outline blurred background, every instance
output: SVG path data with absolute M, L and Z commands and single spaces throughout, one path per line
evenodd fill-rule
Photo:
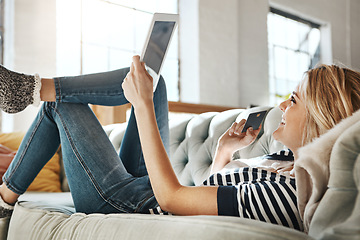
M 204 104 L 244 108 L 257 105 L 266 105 L 275 106 L 294 89 L 303 76 L 304 72 L 320 63 L 333 64 L 340 64 L 360 70 L 360 14 L 360 1 L 354 0 L 161 0 L 0 0 L 0 62 L 9 69 L 30 74 L 38 73 L 43 77 L 85 74 L 112 70 L 129 66 L 132 55 L 141 54 L 153 12 L 180 13 L 180 22 L 171 44 L 162 73 L 168 86 L 168 97 L 170 101 L 199 104 Z M 28 107 L 24 112 L 17 114 L 1 114 L 2 132 L 23 131 L 29 127 L 37 111 L 36 107 Z

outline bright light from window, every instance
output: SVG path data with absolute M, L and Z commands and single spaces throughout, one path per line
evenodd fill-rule
M 268 15 L 268 31 L 269 53 L 269 67 L 270 103 L 276 105 L 283 101 L 284 97 L 291 93 L 296 87 L 303 77 L 304 72 L 313 67 L 319 62 L 320 56 L 320 30 L 310 24 L 305 23 L 302 21 L 298 21 L 270 12 Z
M 177 0 L 72 0 L 57 0 L 58 11 L 58 25 L 62 33 L 70 32 L 72 36 L 79 34 L 79 42 L 72 41 L 67 48 L 79 43 L 79 52 L 78 59 L 80 70 L 80 74 L 84 74 L 107 71 L 113 70 L 129 66 L 133 55 L 140 55 L 146 38 L 152 17 L 153 12 L 177 13 Z M 179 97 L 178 82 L 179 78 L 178 41 L 177 29 L 173 37 L 163 68 L 162 74 L 167 84 L 169 101 L 178 101 Z M 61 68 L 73 68 L 74 61 L 61 61 Z M 76 4 L 78 6 L 77 15 L 69 13 L 69 8 L 74 9 Z M 79 27 L 75 28 L 68 23 L 70 18 L 74 23 L 79 21 Z M 59 34 L 58 40 L 63 47 L 66 40 L 60 36 L 64 34 Z M 64 51 L 58 51 L 60 56 Z M 66 24 L 66 27 L 62 26 L 62 22 Z

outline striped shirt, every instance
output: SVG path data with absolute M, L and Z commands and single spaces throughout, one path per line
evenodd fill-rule
M 218 215 L 236 216 L 253 219 L 285 226 L 303 231 L 303 227 L 297 207 L 297 199 L 295 182 L 295 178 L 262 169 L 247 167 L 240 168 L 228 169 L 215 174 L 209 177 L 204 183 L 204 185 L 215 186 L 219 186 L 218 193 Z M 282 151 L 269 155 L 262 156 L 262 159 L 284 161 L 293 161 L 293 155 L 291 151 Z
M 218 215 L 234 216 L 253 219 L 276 224 L 303 231 L 303 227 L 297 207 L 297 202 L 295 182 L 295 178 L 287 176 L 261 169 L 249 167 L 242 168 L 229 169 L 214 174 L 204 181 L 203 185 L 208 186 L 219 186 L 217 195 L 218 211 Z M 286 161 L 293 160 L 293 155 L 287 151 L 280 151 L 280 152 L 262 157 L 263 159 Z M 150 209 L 150 213 L 155 214 L 170 214 L 162 211 L 159 207 L 155 209 Z

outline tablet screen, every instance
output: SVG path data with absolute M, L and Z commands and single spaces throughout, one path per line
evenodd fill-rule
M 168 21 L 155 21 L 149 40 L 143 59 L 146 65 L 158 74 L 160 70 L 163 59 L 168 45 L 174 28 L 175 26 L 175 22 Z

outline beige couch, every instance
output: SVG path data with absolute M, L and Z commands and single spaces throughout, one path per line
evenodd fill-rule
M 3 238 L 14 239 L 161 239 L 360 239 L 360 202 L 359 198 L 360 178 L 360 124 L 353 126 L 352 130 L 347 131 L 345 137 L 339 138 L 337 152 L 332 153 L 329 188 L 315 213 L 310 229 L 310 235 L 285 227 L 253 220 L 220 216 L 159 216 L 135 214 L 90 214 L 74 213 L 70 192 L 56 193 L 26 193 L 17 204 L 8 228 L 8 219 L 0 219 L 0 234 Z M 191 116 L 187 115 L 174 118 L 170 120 L 170 126 L 171 162 L 182 184 L 189 185 L 198 185 L 208 176 L 218 137 L 237 119 L 245 118 L 251 112 L 271 108 L 261 107 L 247 110 L 236 109 L 219 113 L 214 112 Z M 276 108 L 270 110 L 263 125 L 263 129 L 255 143 L 240 151 L 240 157 L 249 158 L 281 150 L 284 146 L 272 138 L 272 133 L 278 125 L 281 119 L 281 111 Z M 105 126 L 105 129 L 116 149 L 118 149 L 126 126 L 122 124 Z M 341 159 L 341 152 L 344 146 L 343 141 L 350 141 L 357 158 Z M 338 183 L 337 179 L 341 179 L 341 186 L 332 187 L 332 183 Z M 63 186 L 64 190 L 68 189 L 65 177 Z M 332 221 L 324 221 L 323 217 L 332 218 Z M 347 221 L 350 223 L 347 228 L 343 223 Z M 359 222 L 358 226 L 353 224 Z M 335 209 L 335 212 L 328 209 Z

